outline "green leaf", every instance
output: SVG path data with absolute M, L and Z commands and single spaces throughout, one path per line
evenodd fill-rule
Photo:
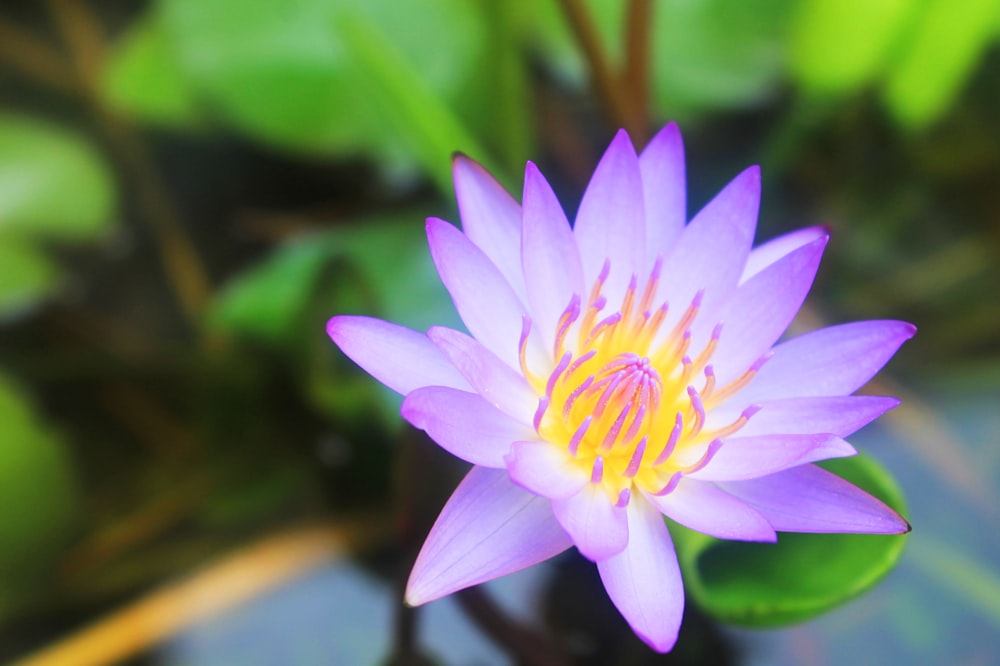
M 154 13 L 134 23 L 108 58 L 102 75 L 101 92 L 109 106 L 121 112 L 154 125 L 185 129 L 201 125 L 202 117 L 192 83 L 181 67 L 169 32 L 165 29 L 159 15 Z
M 884 99 L 894 116 L 907 127 L 917 128 L 927 126 L 942 116 L 950 106 L 991 42 L 995 40 L 998 3 L 994 0 L 931 0 L 923 5 L 923 11 L 912 37 L 892 71 L 884 91 Z
M 450 324 L 456 321 L 454 310 L 440 281 L 427 249 L 422 214 L 414 212 L 396 217 L 366 219 L 357 224 L 294 239 L 276 250 L 271 256 L 232 280 L 218 295 L 209 316 L 209 321 L 217 326 L 274 344 L 290 344 L 297 340 L 312 305 L 321 301 L 328 315 L 352 313 L 375 315 L 421 330 L 436 324 Z
M 864 85 L 876 77 L 884 69 L 894 43 L 905 29 L 913 11 L 918 4 L 909 0 L 804 0 L 797 14 L 791 38 L 791 64 L 794 75 L 807 88 L 820 93 L 848 93 Z
M 474 155 L 485 161 L 487 154 L 448 106 L 421 79 L 420 72 L 411 68 L 402 53 L 397 50 L 391 40 L 372 23 L 358 15 L 345 12 L 337 22 L 337 30 L 353 59 L 361 69 L 360 83 L 372 105 L 374 114 L 395 126 L 401 139 L 406 142 L 426 173 L 431 175 L 443 193 L 452 195 L 451 156 L 456 150 Z M 487 161 L 483 164 L 495 175 L 501 175 L 496 166 Z
M 777 91 L 784 73 L 785 61 L 784 46 L 794 3 L 782 0 L 703 0 L 699 2 L 673 2 L 657 3 L 654 10 L 653 55 L 653 98 L 660 112 L 670 115 L 687 110 L 727 108 L 759 103 Z
M 0 523 L 0 588 L 6 593 L 22 590 L 39 579 L 64 543 L 73 518 L 76 495 L 72 472 L 59 440 L 41 424 L 28 403 L 8 378 L 0 373 L 0 423 L 4 424 L 0 438 L 0 506 L 5 507 L 4 518 Z
M 103 159 L 91 145 L 75 134 L 50 124 L 15 115 L 1 114 L 0 119 L 0 234 L 16 233 L 20 235 L 42 236 L 65 242 L 87 240 L 99 236 L 108 230 L 113 217 L 116 196 L 114 180 Z
M 15 236 L 0 236 L 0 321 L 18 315 L 53 293 L 59 284 L 59 271 L 50 261 L 31 244 Z
M 402 3 L 393 0 L 260 0 L 249 4 L 244 0 L 164 0 L 159 8 L 180 65 L 210 109 L 225 123 L 259 140 L 283 148 L 315 154 L 364 150 L 398 162 L 411 159 L 369 110 L 371 102 L 359 89 L 360 71 L 332 26 L 342 11 L 357 12 L 378 27 L 414 70 L 418 71 L 437 96 L 454 100 L 482 47 L 482 29 L 474 4 L 459 0 L 420 0 Z M 433 48 L 428 48 L 428 35 L 433 35 Z
M 313 238 L 305 237 L 287 243 L 270 256 L 230 281 L 216 296 L 208 315 L 210 325 L 234 331 L 269 343 L 280 343 L 294 338 L 295 328 L 315 290 L 317 281 L 325 262 L 329 260 L 327 249 Z
M 781 626 L 806 620 L 842 604 L 873 586 L 895 566 L 907 541 L 907 535 L 811 534 L 780 533 L 777 545 L 718 540 L 669 522 L 678 550 L 687 592 L 705 611 L 722 621 L 753 627 Z M 902 495 L 891 476 L 870 457 L 857 456 L 824 462 L 820 465 L 866 490 L 902 513 L 904 508 Z

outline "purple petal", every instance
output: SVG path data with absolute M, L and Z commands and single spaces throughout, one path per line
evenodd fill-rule
M 828 234 L 827 229 L 819 225 L 794 231 L 775 238 L 753 249 L 748 256 L 747 262 L 740 280 L 741 285 L 751 277 L 791 252 Z
M 719 383 L 724 384 L 743 374 L 750 365 L 768 351 L 786 329 L 800 308 L 812 283 L 827 240 L 825 236 L 788 254 L 756 275 L 738 288 L 731 301 L 722 311 L 720 318 L 724 323 L 718 347 L 710 362 L 714 367 Z M 702 321 L 695 339 L 706 340 L 716 321 L 708 318 Z
M 671 519 L 689 528 L 718 538 L 751 541 L 775 542 L 777 537 L 770 523 L 759 513 L 745 503 L 712 484 L 683 478 L 673 491 L 664 496 L 646 495 L 646 499 Z
M 519 297 L 526 302 L 526 290 L 521 270 L 520 247 L 521 208 L 505 189 L 478 163 L 463 155 L 457 155 L 453 161 L 453 176 L 457 200 L 463 229 L 468 238 L 483 251 L 500 271 Z
M 670 123 L 658 132 L 638 157 L 643 186 L 646 227 L 646 257 L 647 267 L 652 267 L 658 254 L 665 256 L 684 228 L 686 220 L 686 179 L 683 142 L 680 131 L 675 123 Z
M 456 456 L 474 464 L 496 468 L 505 466 L 504 456 L 509 452 L 514 441 L 529 439 L 535 436 L 532 428 L 502 413 L 477 394 L 444 387 L 427 387 L 411 392 L 404 401 L 401 410 L 402 417 L 416 427 L 423 430 L 443 448 Z
M 610 261 L 610 274 L 605 285 L 604 293 L 611 304 L 620 302 L 632 275 L 643 273 L 645 253 L 645 222 L 642 180 L 635 151 L 626 132 L 620 129 L 597 166 L 581 201 L 574 227 L 574 231 L 583 265 L 585 282 L 589 286 L 596 280 L 606 260 Z
M 628 524 L 625 509 L 613 505 L 603 487 L 599 484 L 588 483 L 576 495 L 563 499 L 553 500 L 552 505 L 555 516 L 584 556 L 594 561 L 599 561 L 620 553 L 629 542 Z
M 670 277 L 661 281 L 656 302 L 668 301 L 671 307 L 665 326 L 672 326 L 700 290 L 704 292 L 701 309 L 703 318 L 728 297 L 737 284 L 750 250 L 756 226 L 760 197 L 760 167 L 750 167 L 737 176 L 704 207 L 683 230 L 664 261 L 663 275 Z
M 425 335 L 401 326 L 373 318 L 358 316 L 336 316 L 328 321 L 327 330 L 330 337 L 345 354 L 376 379 L 398 393 L 405 395 L 417 388 L 428 386 L 445 386 L 468 390 L 469 384 L 453 366 L 446 357 Z
M 528 492 L 511 483 L 506 471 L 474 467 L 457 488 L 441 512 L 419 554 L 407 584 L 406 602 L 414 607 L 459 590 L 517 571 L 555 556 L 573 544 L 553 516 L 549 501 Z
M 899 534 L 910 530 L 908 523 L 884 503 L 836 475 L 813 465 L 804 465 L 762 478 L 723 484 L 725 490 L 752 505 L 766 517 L 776 530 L 792 532 Z
M 827 459 L 854 455 L 858 452 L 847 442 L 836 436 L 821 434 L 817 435 L 781 435 L 750 437 L 734 437 L 727 439 L 708 464 L 702 469 L 690 474 L 690 478 L 708 481 L 733 481 L 750 479 L 770 474 L 802 464 Z
M 502 274 L 483 252 L 450 223 L 430 217 L 427 221 L 427 232 L 431 253 L 443 283 L 448 290 L 463 321 L 473 336 L 512 368 L 519 368 L 519 344 L 522 328 L 522 318 L 528 312 Z M 537 335 L 528 339 L 536 358 L 545 358 L 546 354 L 537 343 Z
M 545 441 L 520 441 L 514 443 L 506 460 L 509 473 L 513 482 L 536 494 L 552 499 L 561 499 L 570 497 L 580 492 L 589 483 L 589 474 L 577 464 L 575 458 L 564 448 Z
M 746 403 L 787 397 L 848 395 L 864 385 L 892 356 L 902 343 L 914 335 L 916 328 L 910 323 L 884 320 L 858 322 L 825 328 L 796 337 L 775 347 L 773 356 L 763 367 L 748 387 L 738 393 L 738 400 Z
M 740 437 L 770 434 L 831 434 L 841 437 L 846 437 L 898 405 L 900 400 L 891 397 L 869 396 L 837 396 L 823 397 L 789 398 L 758 403 L 760 409 L 738 433 Z
M 683 587 L 676 555 L 666 525 L 659 512 L 645 501 L 631 501 L 627 509 L 629 532 L 629 543 L 625 550 L 611 558 L 598 562 L 598 569 L 610 598 L 637 635 L 656 651 L 667 652 L 674 646 L 680 626 L 684 607 Z
M 544 177 L 530 161 L 525 172 L 522 238 L 522 258 L 525 280 L 527 284 L 534 323 L 538 325 L 543 341 L 555 340 L 555 333 L 560 316 L 575 293 L 582 298 L 585 294 L 583 271 L 575 238 L 562 208 Z
M 538 404 L 539 397 L 521 374 L 511 368 L 472 337 L 458 331 L 442 327 L 434 327 L 428 331 L 428 336 L 479 394 L 492 405 L 525 424 L 531 423 Z

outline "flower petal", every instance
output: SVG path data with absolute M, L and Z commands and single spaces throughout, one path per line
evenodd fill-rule
M 748 256 L 747 262 L 740 280 L 741 285 L 751 277 L 791 252 L 803 246 L 829 234 L 826 228 L 821 226 L 815 226 L 794 231 L 775 238 L 753 249 Z
M 533 163 L 529 162 L 526 167 L 523 198 L 522 255 L 524 277 L 527 284 L 533 320 L 539 327 L 542 339 L 548 342 L 554 340 L 559 319 L 574 294 L 582 298 L 585 294 L 583 270 L 575 238 L 562 208 L 548 183 Z
M 412 391 L 404 401 L 401 410 L 402 417 L 414 426 L 427 432 L 429 436 L 443 448 L 456 456 L 474 464 L 496 468 L 505 467 L 504 456 L 510 452 L 511 444 L 515 441 L 529 439 L 535 435 L 532 428 L 504 414 L 491 405 L 478 394 L 444 387 L 426 387 Z
M 656 302 L 667 301 L 671 307 L 663 330 L 668 330 L 680 317 L 699 291 L 704 291 L 701 310 L 702 319 L 728 297 L 736 286 L 750 251 L 756 226 L 760 197 L 760 167 L 750 167 L 737 176 L 702 209 L 683 230 L 664 261 L 663 274 L 671 279 L 661 280 Z
M 910 530 L 908 523 L 887 505 L 843 479 L 814 465 L 804 465 L 757 479 L 721 484 L 726 491 L 750 504 L 764 515 L 776 530 L 793 532 L 899 534 Z
M 573 544 L 553 516 L 549 501 L 526 491 L 510 482 L 506 471 L 474 467 L 455 491 L 441 512 L 419 554 L 407 584 L 406 602 L 414 607 L 459 590 L 517 571 L 555 556 Z
M 629 535 L 629 543 L 624 551 L 597 564 L 604 585 L 612 601 L 638 636 L 658 652 L 667 652 L 674 646 L 680 626 L 684 607 L 683 586 L 675 551 L 665 523 L 659 512 L 645 501 L 632 501 L 627 508 Z
M 519 297 L 526 302 L 526 290 L 521 270 L 520 247 L 521 207 L 481 164 L 459 153 L 453 160 L 453 179 L 463 230 L 468 238 L 482 250 L 500 271 Z
M 868 396 L 836 396 L 824 397 L 789 398 L 757 403 L 759 409 L 739 431 L 739 437 L 762 435 L 805 434 L 832 434 L 842 438 L 848 436 L 899 404 L 899 400 L 892 397 Z M 720 413 L 719 425 L 734 421 L 738 414 L 728 420 Z
M 826 459 L 855 455 L 857 451 L 847 442 L 836 436 L 822 434 L 818 435 L 781 435 L 750 437 L 734 437 L 727 439 L 704 468 L 690 474 L 690 478 L 708 481 L 730 481 L 750 479 L 771 474 L 794 466 Z
M 577 494 L 567 498 L 552 500 L 552 508 L 557 519 L 570 536 L 580 552 L 590 560 L 599 561 L 621 552 L 629 542 L 628 526 L 625 508 L 613 506 L 601 484 L 587 483 Z
M 916 328 L 911 324 L 899 321 L 876 320 L 859 322 L 829 327 L 798 336 L 775 347 L 773 357 L 766 362 L 752 382 L 738 394 L 739 400 L 746 403 L 787 397 L 848 395 L 858 389 L 880 370 L 906 340 L 914 335 Z
M 513 482 L 536 494 L 552 499 L 561 499 L 570 497 L 580 492 L 589 483 L 589 475 L 576 464 L 576 460 L 566 449 L 544 441 L 518 441 L 513 444 L 511 452 L 506 458 L 507 467 Z
M 743 374 L 751 364 L 769 350 L 787 328 L 805 299 L 817 270 L 827 240 L 824 236 L 788 254 L 763 270 L 738 288 L 728 305 L 722 309 L 720 317 L 723 322 L 722 334 L 715 352 L 711 358 L 719 383 L 723 385 Z M 707 319 L 701 322 L 693 339 L 706 342 L 717 320 Z
M 646 267 L 652 267 L 658 255 L 665 256 L 684 228 L 686 221 L 686 178 L 683 141 L 679 129 L 675 123 L 669 123 L 656 134 L 639 156 L 639 164 L 643 185 L 646 231 Z
M 646 495 L 646 499 L 669 518 L 689 528 L 718 538 L 751 541 L 775 542 L 777 538 L 774 530 L 765 517 L 742 501 L 725 492 L 713 484 L 683 478 L 672 492 L 664 496 Z
M 635 150 L 626 132 L 620 129 L 598 164 L 582 198 L 574 227 L 574 231 L 583 265 L 585 282 L 589 286 L 597 279 L 606 260 L 610 261 L 610 273 L 604 288 L 604 293 L 611 304 L 620 302 L 632 275 L 642 273 L 645 254 L 645 222 L 642 179 Z
M 473 338 L 461 332 L 443 327 L 432 327 L 427 335 L 479 394 L 492 405 L 525 424 L 531 423 L 538 404 L 538 397 L 522 375 L 511 368 Z
M 337 316 L 330 319 L 327 325 L 327 331 L 330 337 L 345 354 L 376 379 L 398 393 L 405 395 L 417 388 L 428 386 L 445 386 L 461 389 L 469 389 L 469 384 L 435 345 L 424 335 L 408 328 L 373 318 L 360 316 Z
M 502 274 L 483 252 L 453 225 L 436 218 L 428 218 L 427 223 L 427 234 L 432 256 L 443 283 L 448 290 L 463 321 L 472 335 L 512 368 L 519 368 L 519 344 L 522 328 L 522 319 L 528 312 Z M 529 336 L 529 348 L 536 360 L 548 357 L 537 342 L 537 336 Z

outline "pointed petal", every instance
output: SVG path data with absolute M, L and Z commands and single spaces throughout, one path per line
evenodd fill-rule
M 806 434 L 832 434 L 842 438 L 848 436 L 899 404 L 899 400 L 891 397 L 869 396 L 836 396 L 823 397 L 788 398 L 758 403 L 760 409 L 738 433 L 740 437 L 763 435 Z M 735 420 L 738 414 L 729 420 L 720 414 L 719 425 Z
M 519 297 L 526 302 L 526 291 L 521 270 L 520 245 L 521 208 L 505 189 L 479 164 L 466 156 L 458 154 L 453 161 L 453 176 L 456 194 L 463 230 L 468 238 L 483 251 L 500 271 Z
M 405 395 L 417 388 L 427 386 L 445 386 L 462 389 L 469 389 L 469 384 L 440 351 L 425 335 L 399 325 L 368 317 L 356 316 L 338 316 L 328 320 L 327 331 L 329 336 L 345 354 L 376 379 L 398 393 Z
M 729 296 L 737 284 L 751 247 L 756 226 L 760 197 L 760 167 L 750 167 L 737 176 L 702 209 L 683 230 L 664 261 L 663 275 L 671 277 L 661 281 L 656 302 L 668 301 L 671 307 L 664 330 L 673 325 L 692 301 L 698 291 L 704 290 L 700 319 L 711 313 Z
M 716 351 L 710 360 L 721 386 L 742 375 L 750 365 L 768 351 L 784 332 L 802 305 L 817 271 L 827 239 L 825 236 L 788 254 L 750 279 L 736 291 L 728 305 L 722 309 L 719 319 L 723 322 L 722 334 Z M 707 319 L 702 322 L 696 338 L 706 342 L 717 320 Z
M 638 636 L 658 652 L 667 652 L 674 646 L 680 626 L 684 607 L 684 593 L 675 551 L 664 521 L 656 509 L 644 501 L 631 501 L 627 509 L 629 532 L 629 543 L 626 549 L 614 557 L 598 562 L 598 569 L 605 587 L 612 601 Z
M 532 428 L 504 414 L 487 402 L 479 394 L 442 387 L 426 387 L 412 391 L 404 401 L 401 410 L 402 416 L 415 427 L 424 431 L 443 448 L 456 456 L 474 464 L 497 468 L 505 466 L 504 456 L 509 453 L 513 442 L 531 438 L 535 435 Z
M 752 505 L 766 517 L 776 530 L 792 532 L 897 534 L 909 531 L 908 523 L 884 503 L 836 475 L 813 465 L 803 465 L 762 478 L 721 484 L 725 490 Z
M 708 464 L 702 469 L 690 474 L 690 478 L 706 481 L 730 481 L 750 479 L 771 474 L 794 466 L 826 459 L 855 455 L 857 451 L 847 442 L 835 436 L 822 435 L 782 435 L 751 437 L 734 437 L 727 439 Z
M 581 491 L 574 495 L 565 499 L 553 500 L 552 505 L 555 516 L 584 556 L 594 561 L 599 561 L 621 552 L 629 542 L 628 526 L 625 508 L 616 507 L 611 502 L 602 486 L 598 484 L 587 483 Z
M 643 273 L 645 252 L 645 222 L 642 180 L 635 151 L 626 132 L 620 130 L 601 159 L 582 198 L 574 227 L 574 231 L 583 265 L 585 282 L 588 286 L 594 282 L 602 270 L 605 260 L 609 260 L 611 269 L 604 291 L 609 303 L 619 303 L 633 274 Z
M 543 340 L 550 345 L 554 338 L 559 319 L 574 294 L 585 296 L 583 270 L 575 238 L 562 208 L 548 183 L 533 163 L 529 162 L 526 167 L 523 200 L 522 255 L 523 267 L 534 322 L 538 325 Z
M 773 357 L 766 362 L 752 382 L 738 394 L 739 401 L 750 402 L 801 396 L 829 396 L 850 394 L 866 383 L 892 356 L 902 343 L 914 335 L 916 328 L 911 324 L 899 321 L 878 320 L 858 322 L 825 328 L 796 337 L 775 347 Z
M 824 236 L 829 236 L 827 229 L 821 226 L 815 226 L 794 231 L 775 238 L 753 249 L 748 256 L 747 262 L 740 280 L 741 285 L 751 277 L 781 258 L 793 251 Z
M 427 336 L 446 356 L 453 365 L 487 402 L 523 423 L 528 424 L 532 422 L 539 398 L 521 374 L 513 369 L 473 338 L 463 333 L 443 327 L 434 327 L 429 330 Z
M 710 483 L 701 482 L 688 478 L 683 478 L 674 490 L 665 496 L 645 495 L 646 499 L 669 518 L 689 528 L 718 538 L 751 541 L 775 542 L 777 538 L 774 529 L 761 514 L 743 502 Z
M 511 483 L 506 471 L 474 467 L 457 488 L 441 512 L 419 554 L 407 584 L 406 602 L 414 607 L 462 589 L 517 571 L 555 556 L 573 544 L 553 516 L 549 501 L 528 492 Z
M 501 273 L 483 252 L 450 223 L 431 217 L 427 221 L 427 234 L 432 256 L 443 283 L 449 292 L 463 321 L 473 336 L 512 368 L 519 368 L 519 345 L 523 317 L 528 312 Z M 537 342 L 537 335 L 528 340 L 537 360 L 547 356 Z
M 589 483 L 589 476 L 586 470 L 582 469 L 566 449 L 545 441 L 520 441 L 514 443 L 510 453 L 506 458 L 507 467 L 513 482 L 536 494 L 552 499 L 563 499 L 577 494 Z
M 665 256 L 684 228 L 686 221 L 686 178 L 683 141 L 676 123 L 671 122 L 658 132 L 638 157 L 643 186 L 646 227 L 646 267 L 652 267 L 658 254 Z

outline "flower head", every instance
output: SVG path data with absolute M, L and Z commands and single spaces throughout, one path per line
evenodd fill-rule
M 540 562 L 572 546 L 597 564 L 608 595 L 639 636 L 656 650 L 669 651 L 676 639 L 685 600 L 677 560 L 664 518 L 724 540 L 775 541 L 777 531 L 900 533 L 909 525 L 881 501 L 810 463 L 857 453 L 843 438 L 898 404 L 894 398 L 850 395 L 873 376 L 916 329 L 897 321 L 871 321 L 824 328 L 775 345 L 799 309 L 814 278 L 828 235 L 822 227 L 799 230 L 752 249 L 760 191 L 759 169 L 747 168 L 687 223 L 683 150 L 679 130 L 671 123 L 638 156 L 624 130 L 619 132 L 596 168 L 572 228 L 546 180 L 531 162 L 527 166 L 521 207 L 478 164 L 461 155 L 454 162 L 454 179 L 464 232 L 437 218 L 427 220 L 428 241 L 437 270 L 470 334 L 439 327 L 422 334 L 376 319 L 338 315 L 328 323 L 329 334 L 345 353 L 383 383 L 406 396 L 401 414 L 450 452 L 475 465 L 444 508 L 419 555 L 407 587 L 407 602 L 417 605 Z

